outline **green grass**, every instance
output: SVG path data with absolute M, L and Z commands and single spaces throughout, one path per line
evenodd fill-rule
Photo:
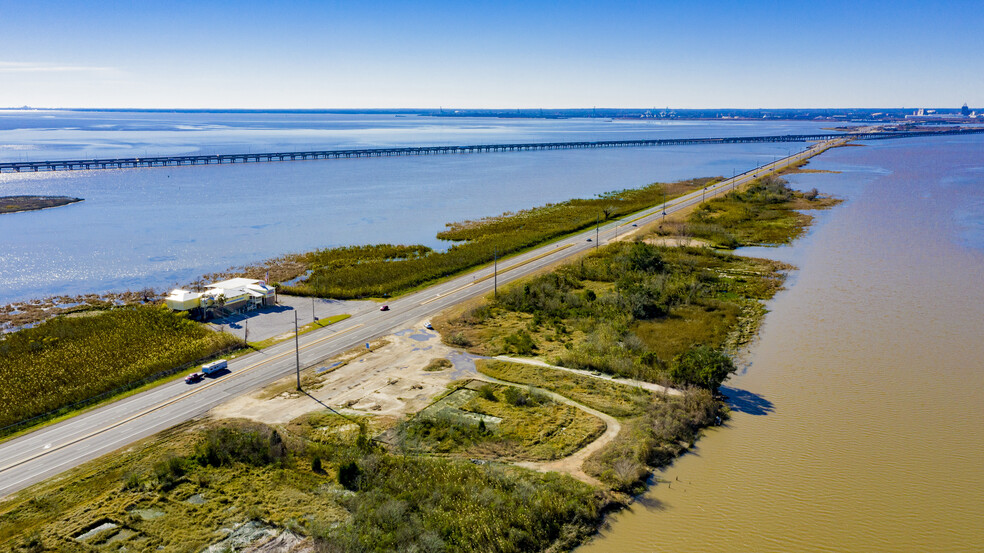
M 479 372 L 497 379 L 549 390 L 587 406 L 615 417 L 629 417 L 641 415 L 652 398 L 652 392 L 624 384 L 577 374 L 547 367 L 493 360 L 476 360 L 476 366 Z
M 277 429 L 246 421 L 186 423 L 115 453 L 81 466 L 56 479 L 43 482 L 0 502 L 0 549 L 15 551 L 115 551 L 122 547 L 132 551 L 196 552 L 224 539 L 223 529 L 251 521 L 264 526 L 290 529 L 313 540 L 318 551 L 386 551 L 403 550 L 465 552 L 504 551 L 543 551 L 551 546 L 567 550 L 595 529 L 605 503 L 590 487 L 563 475 L 545 475 L 502 466 L 479 466 L 464 460 L 438 459 L 390 453 L 348 432 L 325 432 L 350 426 L 352 422 L 323 412 Z M 120 525 L 82 544 L 73 537 L 105 521 Z M 338 480 L 342 467 L 348 467 L 347 488 Z M 297 433 L 321 436 L 316 441 Z
M 603 421 L 575 407 L 555 401 L 546 396 L 511 386 L 485 384 L 477 391 L 463 387 L 399 427 L 402 441 L 425 451 L 463 456 L 504 460 L 551 460 L 567 456 L 582 448 L 604 432 L 605 425 Z
M 8 334 L 0 342 L 0 426 L 12 424 L 141 380 L 158 373 L 200 360 L 239 343 L 234 336 L 213 332 L 201 325 L 158 307 L 127 307 L 84 317 L 57 317 L 32 328 Z
M 706 345 L 716 348 L 722 348 L 742 309 L 735 303 L 712 300 L 704 300 L 699 303 L 682 306 L 672 310 L 669 315 L 660 319 L 637 321 L 630 327 L 630 331 L 642 340 L 647 350 L 654 353 L 665 364 L 694 346 Z
M 200 365 L 196 363 L 181 371 L 163 376 L 159 379 L 155 379 L 136 387 L 125 389 L 116 394 L 107 395 L 97 400 L 74 409 L 64 409 L 56 412 L 50 417 L 42 417 L 31 423 L 18 426 L 15 430 L 0 437 L 0 443 L 14 439 L 20 436 L 60 422 L 100 407 L 106 404 L 139 394 L 167 382 L 182 379 L 189 374 L 200 371 Z M 231 360 L 254 351 L 244 347 L 223 352 L 201 360 L 203 362 L 219 358 L 225 358 Z
M 498 361 L 481 361 L 477 362 L 478 371 L 498 379 L 539 387 L 549 390 L 621 419 L 622 429 L 613 441 L 587 459 L 584 470 L 615 490 L 639 494 L 652 470 L 671 462 L 696 440 L 702 429 L 713 423 L 720 414 L 721 404 L 705 389 L 688 389 L 683 397 L 656 394 L 621 383 L 598 379 L 551 368 Z
M 722 411 L 722 405 L 707 389 L 690 388 L 683 397 L 675 396 L 660 397 L 649 403 L 642 415 L 623 421 L 621 431 L 612 442 L 588 458 L 583 469 L 614 489 L 639 494 L 645 487 L 645 482 L 653 469 L 667 465 L 694 444 L 705 427 L 713 424 L 718 416 L 727 416 Z
M 640 242 L 621 242 L 602 247 L 579 260 L 500 289 L 498 295 L 442 323 L 442 333 L 467 345 L 472 352 L 487 355 L 511 354 L 540 357 L 553 364 L 661 383 L 666 379 L 666 369 L 676 356 L 701 345 L 718 349 L 741 341 L 730 338 L 741 327 L 755 328 L 753 324 L 739 324 L 740 318 L 762 313 L 748 308 L 749 302 L 771 297 L 782 286 L 782 263 L 740 257 L 706 248 L 655 246 Z
M 435 252 L 423 246 L 398 246 L 392 245 L 358 246 L 311 252 L 304 260 L 314 272 L 298 285 L 283 287 L 286 293 L 343 298 L 368 297 L 385 297 L 491 262 L 495 256 L 509 255 L 608 220 L 636 212 L 706 184 L 707 178 L 668 185 L 653 184 L 646 187 L 603 194 L 594 199 L 578 199 L 475 221 L 449 224 L 447 230 L 438 234 L 439 239 L 455 242 L 446 252 Z
M 803 193 L 790 190 L 785 179 L 770 175 L 756 181 L 743 190 L 732 192 L 702 204 L 691 214 L 681 232 L 688 235 L 707 240 L 722 248 L 733 248 L 745 245 L 775 245 L 788 243 L 802 235 L 813 217 L 796 210 L 828 208 L 840 200 L 818 197 L 810 201 Z

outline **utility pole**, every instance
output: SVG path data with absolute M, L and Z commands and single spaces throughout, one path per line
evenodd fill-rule
M 596 250 L 598 247 L 598 245 L 600 233 L 600 215 L 599 215 L 597 216 L 596 217 L 596 237 L 595 242 Z
M 704 187 L 702 191 L 702 204 L 705 200 L 707 187 Z
M 312 302 L 312 318 L 315 322 L 318 320 L 315 314 L 315 298 L 313 297 L 311 298 Z
M 662 218 L 665 223 L 666 212 L 665 210 L 666 208 L 666 197 L 665 188 L 663 191 L 662 216 Z
M 244 339 L 244 344 L 245 342 L 248 346 L 248 319 L 244 321 L 245 328 Z
M 494 249 L 494 297 L 497 297 L 497 249 L 498 248 Z
M 298 325 L 297 312 L 295 309 L 295 349 L 296 371 L 296 376 L 297 390 L 302 391 L 300 378 L 299 373 L 300 364 L 299 363 L 299 336 Z

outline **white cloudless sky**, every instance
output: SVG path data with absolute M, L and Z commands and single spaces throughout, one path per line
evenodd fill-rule
M 677 108 L 844 107 L 984 107 L 984 6 L 978 2 L 853 1 L 685 2 L 425 2 L 95 1 L 89 2 L 0 0 L 0 106 L 180 108 L 475 108 L 673 107 Z

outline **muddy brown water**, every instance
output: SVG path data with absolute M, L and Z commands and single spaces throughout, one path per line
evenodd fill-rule
M 690 551 L 955 552 L 984 551 L 984 139 L 925 140 L 834 150 L 818 158 L 810 167 L 843 170 L 840 174 L 798 174 L 790 179 L 801 188 L 828 190 L 847 199 L 843 205 L 821 215 L 809 235 L 789 248 L 753 249 L 747 253 L 782 259 L 801 267 L 772 302 L 759 341 L 746 351 L 744 370 L 727 384 L 735 413 L 727 427 L 710 431 L 694 452 L 656 476 L 660 479 L 632 508 L 613 517 L 609 528 L 577 553 Z

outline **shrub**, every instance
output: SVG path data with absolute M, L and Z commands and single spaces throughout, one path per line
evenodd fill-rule
M 338 472 L 338 480 L 341 485 L 348 490 L 355 491 L 359 489 L 358 481 L 361 471 L 356 461 L 352 460 L 340 465 Z
M 508 351 L 522 355 L 528 355 L 533 353 L 536 349 L 536 344 L 530 334 L 526 330 L 521 330 L 506 336 L 503 340 Z
M 154 464 L 153 469 L 154 474 L 160 488 L 165 491 L 175 487 L 186 471 L 183 459 L 173 456 L 169 456 L 164 459 L 159 461 Z
M 134 490 L 140 487 L 140 481 L 139 477 L 136 473 L 132 473 L 127 474 L 125 480 L 124 485 L 124 489 L 129 490 Z
M 512 405 L 521 407 L 535 405 L 542 403 L 547 399 L 544 396 L 531 388 L 526 389 L 510 386 L 505 389 L 503 394 L 507 402 Z
M 206 430 L 203 442 L 196 447 L 196 457 L 201 465 L 222 466 L 237 462 L 260 466 L 283 462 L 286 458 L 287 450 L 280 436 L 276 431 L 260 425 L 252 427 L 240 428 L 231 428 L 225 427 Z
M 424 368 L 424 370 L 429 372 L 440 371 L 444 369 L 452 367 L 453 363 L 449 360 L 445 358 L 435 358 L 430 361 Z
M 342 552 L 395 551 L 434 552 L 449 551 L 462 552 L 570 550 L 575 543 L 593 530 L 600 516 L 602 502 L 591 487 L 564 475 L 507 470 L 459 461 L 419 457 L 387 455 L 363 460 L 374 464 L 374 471 L 364 470 L 360 480 L 360 493 L 350 503 L 351 519 L 340 525 L 319 527 L 314 536 L 320 551 Z
M 701 345 L 693 348 L 675 358 L 670 368 L 669 377 L 679 384 L 696 386 L 716 392 L 723 381 L 736 372 L 736 368 L 731 359 L 724 352 Z
M 478 395 L 483 399 L 494 402 L 498 400 L 495 394 L 495 386 L 488 384 L 483 384 L 478 390 Z

